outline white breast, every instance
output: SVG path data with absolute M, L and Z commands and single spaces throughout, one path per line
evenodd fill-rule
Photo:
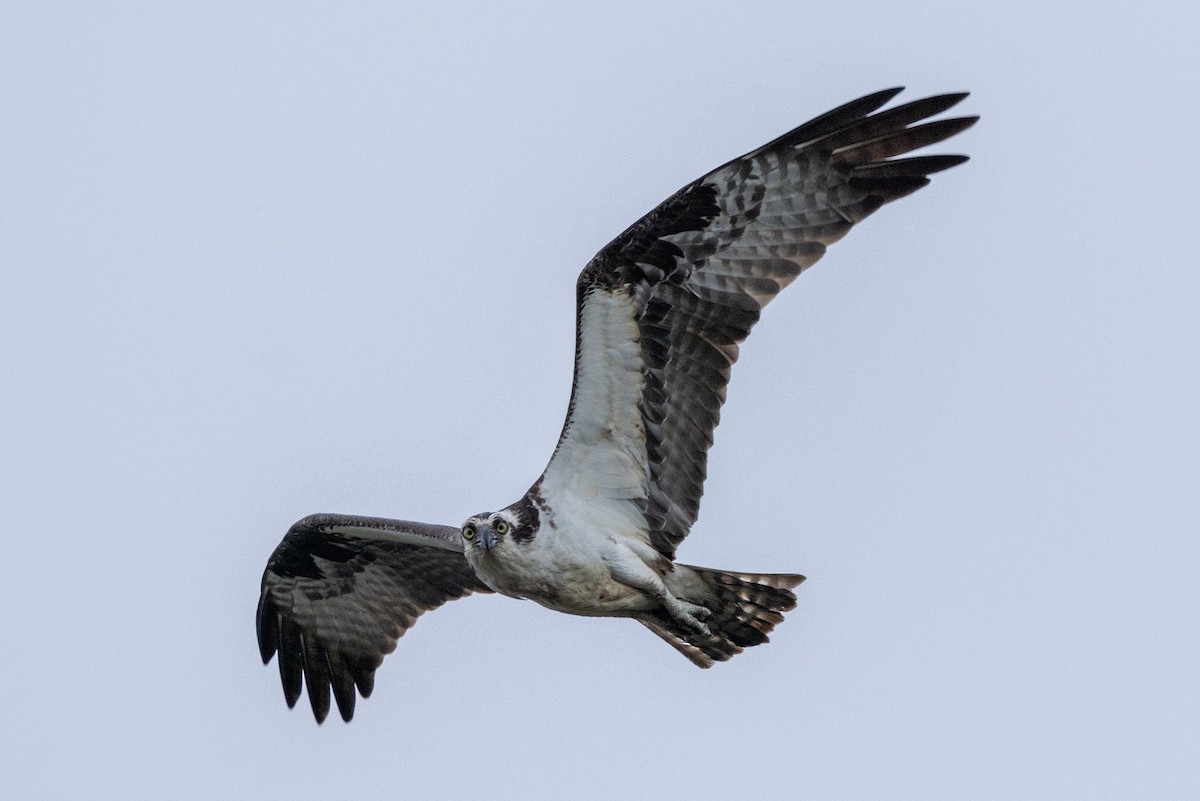
M 558 611 L 583 615 L 610 615 L 653 608 L 656 602 L 641 592 L 614 578 L 614 568 L 625 566 L 624 574 L 631 572 L 627 565 L 638 564 L 632 572 L 644 571 L 649 563 L 662 558 L 656 552 L 648 561 L 638 552 L 644 548 L 635 530 L 631 531 L 627 504 L 586 503 L 580 498 L 554 511 L 555 526 L 551 527 L 545 520 L 533 540 L 523 543 L 504 541 L 487 554 L 468 548 L 468 558 L 481 579 L 498 592 L 514 597 L 526 598 Z

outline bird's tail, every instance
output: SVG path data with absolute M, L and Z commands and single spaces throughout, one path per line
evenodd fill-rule
M 674 570 L 665 577 L 668 588 L 676 598 L 706 607 L 712 614 L 705 622 L 711 633 L 707 635 L 698 633 L 677 622 L 664 610 L 638 615 L 639 621 L 703 669 L 719 661 L 725 661 L 749 647 L 767 642 L 769 633 L 783 620 L 783 613 L 796 607 L 797 599 L 791 590 L 804 580 L 804 576 L 789 574 L 757 574 L 726 571 L 676 564 Z

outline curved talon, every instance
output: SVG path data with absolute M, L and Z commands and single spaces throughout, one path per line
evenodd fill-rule
M 712 611 L 706 607 L 674 598 L 675 604 L 666 607 L 676 621 L 689 629 L 705 636 L 711 636 L 711 632 L 708 626 L 703 622 L 712 616 Z

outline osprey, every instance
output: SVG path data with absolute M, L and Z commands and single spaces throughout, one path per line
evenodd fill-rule
M 257 611 L 257 637 L 264 665 L 276 654 L 286 702 L 294 707 L 304 684 L 317 722 L 327 717 L 331 691 L 343 719 L 351 720 L 357 693 L 369 697 L 378 666 L 420 614 L 473 592 L 497 592 L 571 614 L 634 618 L 702 668 L 761 643 L 797 602 L 793 590 L 805 577 L 715 570 L 676 563 L 674 554 L 698 516 L 709 449 L 738 349 L 767 304 L 854 225 L 885 204 L 929 184 L 928 175 L 961 164 L 966 155 L 895 157 L 948 138 L 975 123 L 973 116 L 916 124 L 959 103 L 966 93 L 931 97 L 880 111 L 902 89 L 889 89 L 840 106 L 685 186 L 603 248 L 578 275 L 574 382 L 565 424 L 548 466 L 523 497 L 503 509 L 472 515 L 459 527 L 337 514 L 312 514 L 293 525 L 266 564 Z

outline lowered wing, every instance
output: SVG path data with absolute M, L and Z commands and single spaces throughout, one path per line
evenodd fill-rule
M 349 721 L 354 713 L 356 687 L 365 699 L 372 692 L 375 670 L 422 613 L 474 592 L 489 592 L 466 561 L 458 528 L 376 518 L 335 515 L 311 515 L 294 524 L 270 558 L 263 576 L 256 620 L 258 641 L 264 665 L 276 654 L 287 705 L 294 706 L 305 683 L 314 716 L 321 723 L 329 712 L 331 687 L 342 719 Z

